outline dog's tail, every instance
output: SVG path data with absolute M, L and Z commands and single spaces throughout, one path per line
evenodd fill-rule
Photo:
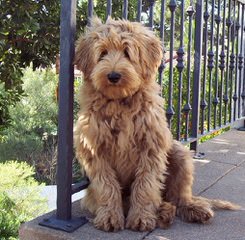
M 217 210 L 221 209 L 228 210 L 237 210 L 241 209 L 241 206 L 238 205 L 234 203 L 227 201 L 225 201 L 217 199 L 210 199 L 198 196 L 193 196 L 193 200 L 196 201 L 202 201 L 208 203 L 212 209 Z

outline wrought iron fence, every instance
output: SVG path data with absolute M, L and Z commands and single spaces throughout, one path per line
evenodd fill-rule
M 165 48 L 166 56 L 159 68 L 158 81 L 162 88 L 162 93 L 166 101 L 166 112 L 169 125 L 176 139 L 190 144 L 190 148 L 197 151 L 198 139 L 202 136 L 220 128 L 226 127 L 245 116 L 245 68 L 244 64 L 245 52 L 245 0 L 195 0 L 168 0 L 155 1 L 151 0 L 137 0 L 134 21 L 141 21 L 158 33 Z M 61 0 L 61 34 L 60 47 L 61 51 L 59 101 L 58 156 L 57 183 L 57 214 L 49 219 L 45 219 L 39 224 L 70 232 L 74 230 L 87 221 L 82 218 L 73 218 L 71 214 L 71 195 L 87 187 L 89 183 L 85 180 L 77 185 L 72 185 L 73 123 L 73 94 L 74 72 L 73 66 L 76 13 L 76 0 Z M 105 18 L 113 14 L 113 0 L 106 0 L 105 5 Z M 127 20 L 129 0 L 122 0 L 122 17 Z M 88 18 L 94 14 L 94 5 L 92 0 L 88 0 Z

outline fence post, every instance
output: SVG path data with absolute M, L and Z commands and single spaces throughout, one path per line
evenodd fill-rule
M 198 139 L 199 122 L 200 106 L 200 91 L 201 73 L 202 53 L 203 31 L 203 0 L 196 0 L 196 7 L 195 26 L 195 30 L 194 51 L 194 69 L 193 78 L 194 76 L 193 83 L 193 97 L 192 102 L 193 100 L 192 107 L 192 137 L 197 139 L 195 141 L 190 144 L 190 149 L 196 151 L 197 153 Z
M 74 43 L 76 23 L 76 0 L 67 1 L 63 0 L 61 2 L 61 19 L 60 26 L 61 24 L 60 35 L 60 65 L 59 88 L 59 102 L 58 125 L 58 153 L 57 176 L 57 217 L 64 220 L 67 220 L 71 218 L 71 190 L 72 176 L 73 140 L 73 96 L 74 74 L 74 68 L 72 63 L 74 56 Z
M 88 221 L 84 218 L 72 218 L 71 210 L 72 180 L 73 141 L 73 109 L 74 87 L 74 71 L 73 62 L 75 49 L 74 48 L 76 25 L 76 0 L 62 0 L 61 3 L 60 30 L 60 65 L 59 88 L 59 101 L 58 124 L 58 149 L 57 172 L 57 210 L 56 215 L 41 221 L 40 225 L 69 232 L 73 231 Z

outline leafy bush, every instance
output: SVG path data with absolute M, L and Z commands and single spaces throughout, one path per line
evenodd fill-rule
M 45 199 L 41 198 L 40 193 L 40 186 L 37 181 L 33 177 L 34 173 L 34 169 L 27 164 L 23 162 L 19 163 L 15 161 L 8 161 L 8 162 L 0 164 L 0 183 L 1 181 L 0 190 L 0 240 L 9 239 L 17 239 L 18 233 L 18 229 L 21 223 L 25 222 L 42 214 L 47 210 L 47 204 Z
M 19 225 L 21 224 L 20 220 L 18 218 L 18 214 L 15 210 L 15 205 L 13 201 L 4 193 L 0 193 L 0 236 L 2 240 L 13 239 L 17 239 Z
M 40 181 L 44 181 L 48 184 L 55 184 L 56 180 L 57 148 L 57 143 L 58 107 L 56 95 L 58 83 L 58 77 L 53 70 L 49 69 L 33 71 L 31 68 L 27 68 L 24 72 L 23 81 L 23 86 L 26 95 L 15 106 L 10 108 L 10 113 L 12 121 L 10 126 L 1 131 L 0 132 L 0 162 L 4 162 L 10 159 L 15 159 L 19 161 L 25 161 L 35 168 L 35 177 Z M 78 181 L 80 173 L 79 168 L 74 159 L 74 180 Z M 74 107 L 75 117 L 78 110 L 77 93 L 75 97 Z M 78 93 L 78 86 L 81 81 L 81 78 L 75 80 L 75 89 Z
M 54 183 L 55 175 L 56 156 L 57 151 L 56 147 L 57 137 L 57 116 L 58 108 L 56 98 L 56 91 L 58 82 L 57 75 L 50 69 L 33 71 L 31 68 L 27 68 L 24 72 L 23 81 L 23 87 L 26 95 L 14 106 L 10 107 L 11 124 L 12 125 L 0 132 L 0 162 L 3 162 L 9 159 L 14 159 L 27 162 L 36 168 L 36 177 L 42 181 L 44 180 L 48 183 Z
M 28 133 L 33 132 L 39 136 L 42 136 L 46 132 L 49 134 L 56 134 L 57 128 L 57 111 L 56 90 L 58 82 L 57 75 L 50 69 L 33 71 L 31 68 L 27 68 L 24 72 L 23 81 L 23 88 L 26 94 L 16 106 L 9 111 L 13 120 L 12 126 L 20 130 L 25 131 L 22 133 Z

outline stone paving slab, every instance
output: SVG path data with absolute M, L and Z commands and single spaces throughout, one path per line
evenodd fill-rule
M 237 168 L 230 172 L 213 186 L 203 193 L 202 196 L 213 198 L 220 198 L 227 199 L 227 200 L 235 202 L 241 205 L 245 208 L 245 169 L 242 167 L 237 167 Z M 245 211 L 244 213 L 244 219 L 245 217 Z
M 186 223 L 179 220 L 176 220 L 172 227 L 167 230 L 162 230 L 158 229 L 145 238 L 143 239 L 150 240 L 209 240 L 245 240 L 245 221 L 244 212 L 241 213 L 237 212 L 218 212 L 212 222 L 208 224 L 203 225 Z
M 216 182 L 220 177 L 225 175 L 228 172 L 232 170 L 235 166 L 230 164 L 222 163 L 211 161 L 207 159 L 201 159 L 199 160 L 194 160 L 195 169 L 194 174 L 194 180 L 193 193 L 197 195 L 198 195 L 207 188 Z
M 244 160 L 245 156 L 245 131 L 239 131 L 235 129 L 233 129 L 229 131 L 224 133 L 219 136 L 212 139 L 206 142 L 201 144 L 199 147 L 199 151 L 205 153 L 205 158 L 215 161 L 219 162 L 232 164 L 235 165 L 239 165 Z

